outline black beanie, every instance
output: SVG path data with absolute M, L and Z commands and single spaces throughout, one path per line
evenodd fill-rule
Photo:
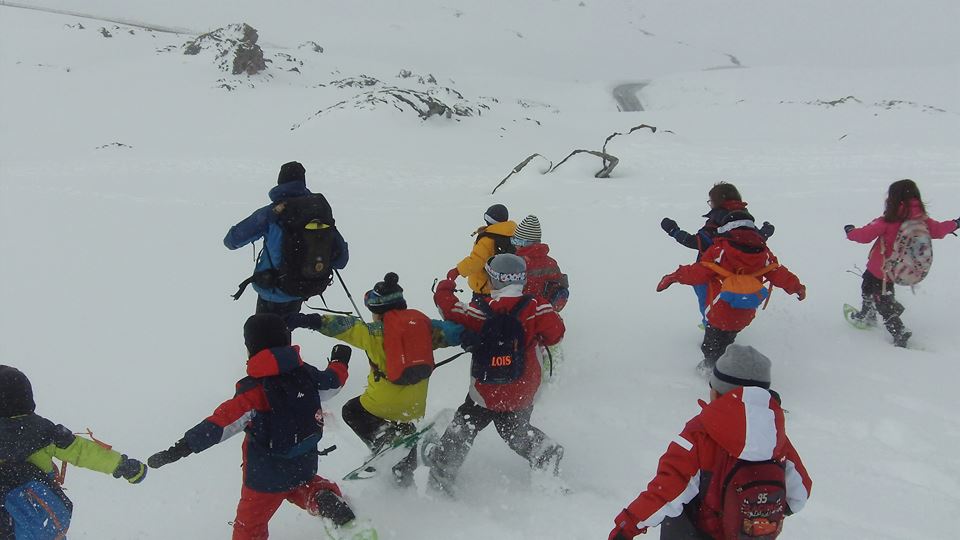
M 399 279 L 397 273 L 389 272 L 384 276 L 384 280 L 376 284 L 373 289 L 367 292 L 364 297 L 364 303 L 372 313 L 382 314 L 393 309 L 406 309 L 407 305 L 403 296 L 403 289 L 399 284 Z
M 484 216 L 486 223 L 491 225 L 495 223 L 506 222 L 509 218 L 508 209 L 503 204 L 496 204 L 489 207 L 485 213 Z
M 267 314 L 256 314 L 248 318 L 243 328 L 245 344 L 251 356 L 265 349 L 291 345 L 291 334 L 284 320 L 278 314 Z
M 278 177 L 278 185 L 290 182 L 305 182 L 305 169 L 301 163 L 294 161 L 282 164 Z
M 7 418 L 28 414 L 34 412 L 35 406 L 31 384 L 25 374 L 13 367 L 0 364 L 0 417 Z

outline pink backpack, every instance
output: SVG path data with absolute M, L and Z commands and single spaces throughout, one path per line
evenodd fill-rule
M 925 219 L 910 219 L 902 222 L 893 245 L 888 249 L 881 240 L 881 252 L 884 257 L 883 271 L 885 280 L 904 286 L 915 286 L 925 278 L 931 269 L 933 258 L 932 239 Z

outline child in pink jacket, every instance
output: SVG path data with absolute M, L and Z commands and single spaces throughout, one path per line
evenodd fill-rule
M 904 179 L 892 183 L 889 188 L 884 215 L 859 228 L 849 224 L 844 227 L 848 239 L 860 243 L 875 242 L 870 252 L 866 270 L 863 275 L 862 292 L 863 303 L 860 311 L 851 315 L 853 319 L 862 321 L 869 325 L 875 325 L 878 312 L 883 319 L 885 326 L 893 337 L 895 346 L 905 347 L 912 333 L 906 329 L 900 317 L 905 308 L 895 299 L 894 284 L 885 276 L 884 263 L 896 241 L 901 224 L 906 220 L 924 220 L 932 239 L 941 239 L 957 230 L 960 225 L 960 218 L 941 222 L 927 217 L 918 187 L 912 180 Z

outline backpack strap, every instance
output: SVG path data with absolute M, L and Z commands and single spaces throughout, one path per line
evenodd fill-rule
M 734 275 L 734 273 L 711 261 L 700 261 L 700 264 L 712 270 L 716 273 L 725 278 Z
M 532 296 L 524 295 L 518 303 L 514 307 L 510 312 L 510 316 L 515 318 L 519 316 L 520 312 L 526 307 L 533 298 Z
M 759 278 L 772 271 L 780 267 L 779 263 L 771 263 L 766 266 L 760 270 L 756 272 L 749 274 L 751 277 Z

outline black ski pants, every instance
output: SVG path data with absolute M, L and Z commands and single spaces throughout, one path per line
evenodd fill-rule
M 537 459 L 543 455 L 545 448 L 556 445 L 539 429 L 530 424 L 533 407 L 517 411 L 499 412 L 488 409 L 476 403 L 468 396 L 463 404 L 458 408 L 452 421 L 439 441 L 438 445 L 430 455 L 432 477 L 444 487 L 451 485 L 467 456 L 477 435 L 492 422 L 502 438 L 512 450 L 525 459 L 534 467 L 538 466 Z
M 362 405 L 358 396 L 346 402 L 342 409 L 342 418 L 347 424 L 374 453 L 384 445 L 389 443 L 398 437 L 408 435 L 417 431 L 414 423 L 404 422 L 396 422 L 383 419 L 367 411 Z M 418 464 L 417 455 L 417 448 L 415 445 L 406 457 L 392 468 L 397 482 L 402 485 L 411 485 L 413 481 L 413 473 Z
M 712 370 L 716 362 L 725 351 L 728 346 L 734 342 L 738 332 L 736 331 L 727 331 L 718 329 L 708 324 L 705 328 L 703 342 L 701 348 L 706 366 Z
M 665 518 L 660 525 L 660 540 L 711 540 L 710 536 L 696 528 L 691 518 L 690 513 L 685 506 L 684 511 L 678 516 L 671 518 Z
M 900 316 L 906 310 L 895 298 L 894 284 L 875 277 L 871 272 L 865 271 L 863 275 L 862 290 L 863 303 L 860 314 L 869 320 L 874 320 L 875 314 L 879 314 L 883 318 L 885 327 L 894 338 L 899 338 L 903 333 L 905 328 Z
M 303 300 L 294 301 L 281 303 L 268 301 L 258 296 L 255 313 L 257 314 L 272 313 L 283 317 L 289 314 L 300 313 L 303 304 Z

